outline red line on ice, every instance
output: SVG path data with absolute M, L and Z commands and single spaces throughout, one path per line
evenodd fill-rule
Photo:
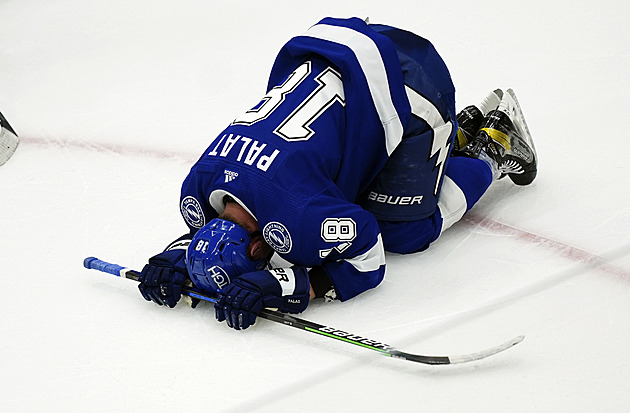
M 145 156 L 157 159 L 166 159 L 179 158 L 185 161 L 190 161 L 191 164 L 197 160 L 199 155 L 195 155 L 191 153 L 179 152 L 169 152 L 164 150 L 121 144 L 91 142 L 86 140 L 78 140 L 59 138 L 24 137 L 20 136 L 20 140 L 22 144 L 63 148 L 89 150 L 101 153 L 113 153 L 124 156 L 126 155 L 137 156 Z
M 495 221 L 491 219 L 478 216 L 469 213 L 464 216 L 463 221 L 492 232 L 510 236 L 526 242 L 533 243 L 553 251 L 563 257 L 576 262 L 585 263 L 601 263 L 597 268 L 601 271 L 630 282 L 630 271 L 618 266 L 606 263 L 602 257 L 576 247 Z M 97 143 L 79 140 L 63 139 L 27 138 L 19 137 L 24 143 L 38 145 L 67 148 L 73 148 L 126 155 L 140 155 L 159 159 L 174 158 L 179 158 L 186 161 L 195 162 L 198 157 L 190 153 L 178 152 L 168 152 L 157 149 L 148 149 L 144 147 L 136 147 L 129 145 L 105 143 Z
M 464 216 L 463 221 L 492 232 L 510 236 L 526 242 L 533 243 L 553 251 L 563 257 L 576 262 L 599 264 L 596 269 L 630 282 L 630 271 L 618 266 L 608 263 L 602 257 L 582 249 L 542 236 L 523 230 L 486 218 L 478 216 L 474 214 L 469 213 Z

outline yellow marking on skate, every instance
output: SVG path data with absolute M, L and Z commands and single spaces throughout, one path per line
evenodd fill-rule
M 496 141 L 507 150 L 511 149 L 510 141 L 507 135 L 508 134 L 506 134 L 495 129 L 489 128 L 482 128 L 481 131 L 483 131 L 487 133 L 492 139 Z
M 458 144 L 460 149 L 462 149 L 466 146 L 468 142 L 467 139 L 461 129 L 462 128 L 458 128 L 457 133 L 457 138 Z

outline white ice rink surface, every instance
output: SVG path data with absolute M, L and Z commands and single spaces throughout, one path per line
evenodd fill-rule
M 17 152 L 0 170 L 0 409 L 4 412 L 250 412 L 339 411 L 358 412 L 623 412 L 630 402 L 630 196 L 627 125 L 630 108 L 628 2 L 573 1 L 328 1 L 152 1 L 4 0 L 0 2 L 0 108 L 22 138 Z M 408 352 L 441 355 L 476 352 L 522 334 L 526 341 L 503 353 L 482 361 L 456 366 L 428 366 L 387 358 L 371 351 L 262 320 L 246 332 L 235 332 L 214 320 L 212 306 L 162 308 L 142 300 L 134 282 L 83 269 L 82 260 L 91 255 L 140 270 L 146 260 L 186 230 L 178 211 L 179 187 L 189 168 L 214 136 L 265 93 L 266 79 L 277 51 L 285 42 L 325 16 L 348 17 L 354 15 L 411 30 L 431 40 L 449 66 L 458 91 L 458 109 L 477 101 L 495 87 L 515 88 L 533 133 L 540 159 L 539 176 L 532 186 L 520 188 L 505 180 L 494 185 L 465 221 L 458 223 L 425 253 L 389 257 L 386 279 L 380 287 L 345 303 L 313 303 L 302 317 L 388 343 Z

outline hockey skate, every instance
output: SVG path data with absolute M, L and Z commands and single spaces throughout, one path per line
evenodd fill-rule
M 11 127 L 4 116 L 0 112 L 0 165 L 2 165 L 12 156 L 16 149 L 19 143 L 19 139 L 16 133 Z
M 472 141 L 477 134 L 486 115 L 492 110 L 497 109 L 503 96 L 503 90 L 497 89 L 488 94 L 478 106 L 472 105 L 465 107 L 457 116 L 458 130 L 453 145 L 453 150 L 456 154 L 466 147 L 467 144 Z
M 477 135 L 467 145 L 462 151 L 463 155 L 475 158 L 485 155 L 495 162 L 502 179 L 506 174 L 516 185 L 528 185 L 535 179 L 537 172 L 537 157 L 532 138 L 526 123 L 520 106 L 512 89 L 508 89 L 503 96 L 497 109 L 490 111 L 484 120 Z

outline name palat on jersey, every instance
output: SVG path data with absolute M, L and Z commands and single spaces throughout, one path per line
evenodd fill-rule
M 250 166 L 254 165 L 265 173 L 272 164 L 280 152 L 277 148 L 272 151 L 268 149 L 265 151 L 267 144 L 245 136 L 230 134 L 224 134 L 213 148 L 207 155 L 232 159 Z

